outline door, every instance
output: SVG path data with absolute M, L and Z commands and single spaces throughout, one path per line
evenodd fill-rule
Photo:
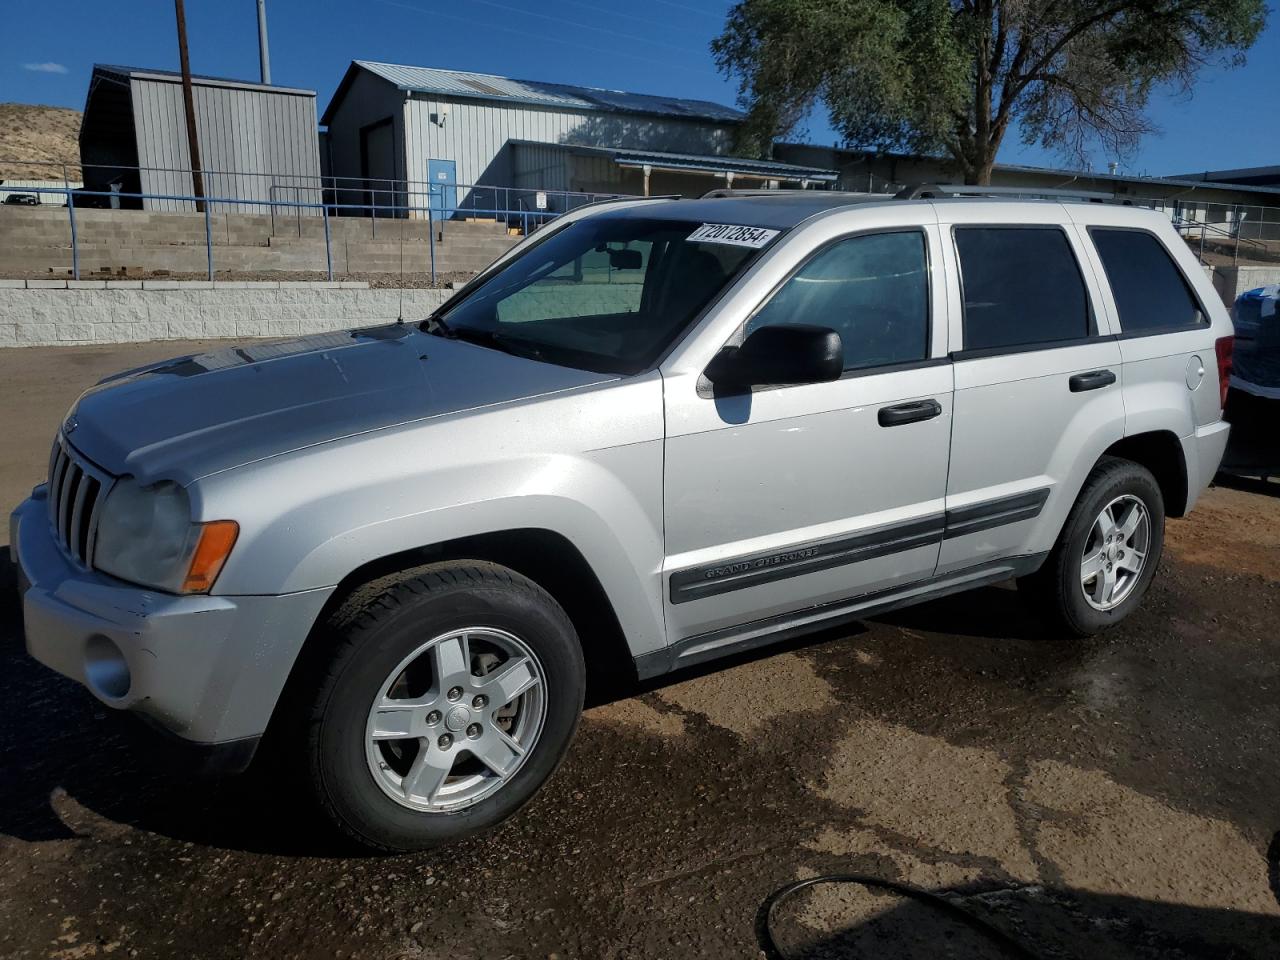
M 1092 241 L 1102 273 L 1107 278 L 1119 329 L 1126 390 L 1144 397 L 1142 409 L 1127 410 L 1126 433 L 1134 434 L 1175 425 L 1180 438 L 1222 418 L 1221 396 L 1210 386 L 1202 390 L 1206 372 L 1217 362 L 1208 312 L 1163 242 L 1153 233 L 1130 226 L 1114 214 L 1115 226 L 1103 222 L 1083 227 Z M 1168 236 L 1174 250 L 1186 248 L 1171 230 Z M 1193 255 L 1187 254 L 1189 271 L 1198 268 Z
M 953 312 L 952 341 L 962 348 L 953 353 L 955 376 L 954 421 L 946 496 L 947 528 L 937 571 L 941 574 L 1005 558 L 1034 557 L 1049 551 L 1088 473 L 1107 447 L 1122 438 L 1124 430 L 1120 352 L 1103 315 L 1097 278 L 1084 255 L 1081 237 L 1062 212 L 1060 222 L 1049 205 L 1038 206 L 1034 223 L 1008 223 L 1008 210 L 990 205 L 964 210 L 965 222 L 943 225 L 953 240 L 947 252 L 953 295 L 962 308 Z
M 735 396 L 716 396 L 705 382 L 696 392 L 681 377 L 668 380 L 664 512 L 667 554 L 664 579 L 668 632 L 673 643 L 696 647 L 713 632 L 732 634 L 737 626 L 929 577 L 935 568 L 941 535 L 951 416 L 952 369 L 930 319 L 940 313 L 930 283 L 929 262 L 936 262 L 937 233 L 931 228 L 911 228 L 835 238 L 806 259 L 735 332 L 730 342 L 737 342 L 761 326 L 796 322 L 836 328 L 844 347 L 845 375 L 834 382 L 769 388 Z
M 396 179 L 396 153 L 393 121 L 388 117 L 361 129 L 361 164 L 365 190 L 363 203 L 367 205 L 369 216 L 392 217 L 399 215 L 397 207 L 403 203 Z
M 456 162 L 451 160 L 430 159 L 428 163 L 429 203 L 432 218 L 438 220 L 449 219 L 457 208 Z

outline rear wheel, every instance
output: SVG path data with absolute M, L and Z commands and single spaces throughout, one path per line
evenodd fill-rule
M 1143 467 L 1130 461 L 1108 457 L 1102 459 L 1090 474 L 1066 522 L 1055 547 L 1039 572 L 1019 581 L 1019 587 L 1033 598 L 1038 609 L 1066 634 L 1089 637 L 1123 619 L 1137 607 L 1150 584 L 1162 554 L 1165 517 L 1163 499 L 1155 478 Z
M 528 801 L 563 759 L 581 713 L 585 683 L 584 664 L 576 633 L 560 606 L 536 584 L 505 568 L 485 563 L 434 564 L 365 591 L 339 614 L 333 626 L 337 650 L 315 693 L 306 739 L 309 780 L 321 808 L 342 832 L 366 847 L 387 851 L 420 849 L 448 842 L 497 824 Z

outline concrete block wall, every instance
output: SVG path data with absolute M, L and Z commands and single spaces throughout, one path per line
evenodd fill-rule
M 337 217 L 329 219 L 329 254 L 335 274 L 428 272 L 434 247 L 436 272 L 477 272 L 517 241 L 498 222 L 437 222 L 434 244 L 428 241 L 430 231 L 425 221 Z M 209 265 L 203 214 L 118 210 L 76 209 L 77 245 L 81 276 L 101 271 L 204 273 Z M 212 213 L 209 226 L 215 272 L 292 272 L 328 269 L 323 218 L 258 215 Z M 66 277 L 72 265 L 68 211 L 64 210 L 0 206 L 0 276 L 40 274 Z
M 1214 268 L 1213 283 L 1226 304 L 1230 307 L 1239 295 L 1255 288 L 1280 283 L 1280 265 L 1273 266 L 1220 266 Z
M 393 322 L 402 315 L 406 321 L 419 320 L 434 310 L 452 291 L 421 289 L 370 289 L 367 284 L 351 282 L 118 281 L 0 280 L 0 347 L 71 345 L 177 339 L 285 337 Z

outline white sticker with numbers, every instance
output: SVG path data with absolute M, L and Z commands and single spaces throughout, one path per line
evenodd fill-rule
M 715 243 L 754 248 L 761 248 L 779 234 L 778 230 L 750 226 L 723 224 L 704 223 L 687 238 L 689 242 Z

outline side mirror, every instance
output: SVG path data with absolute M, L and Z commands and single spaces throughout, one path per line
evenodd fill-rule
M 724 348 L 706 369 L 706 376 L 716 388 L 727 390 L 744 390 L 757 385 L 793 385 L 833 381 L 843 374 L 843 348 L 840 335 L 830 328 L 813 325 L 778 325 L 761 327 L 750 334 L 740 346 Z

